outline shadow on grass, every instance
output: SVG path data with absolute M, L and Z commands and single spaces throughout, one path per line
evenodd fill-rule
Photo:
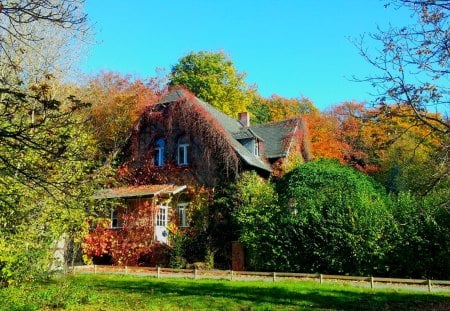
M 82 277 L 88 286 L 97 290 L 150 295 L 164 299 L 167 295 L 189 298 L 186 300 L 223 298 L 231 300 L 241 305 L 250 306 L 266 305 L 291 309 L 301 308 L 316 309 L 363 310 L 450 310 L 450 296 L 414 292 L 376 291 L 371 292 L 357 288 L 349 288 L 326 285 L 319 285 L 311 283 L 280 283 L 211 281 L 198 281 L 179 279 L 151 279 L 140 277 L 96 276 L 98 277 Z

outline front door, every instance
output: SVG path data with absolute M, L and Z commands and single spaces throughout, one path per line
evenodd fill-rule
M 156 225 L 155 230 L 156 240 L 159 242 L 167 244 L 168 242 L 169 231 L 168 228 L 168 211 L 169 207 L 167 206 L 157 206 L 156 221 Z

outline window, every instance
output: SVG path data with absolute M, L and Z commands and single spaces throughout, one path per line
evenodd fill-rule
M 168 225 L 169 218 L 168 211 L 169 207 L 167 206 L 157 206 L 156 220 L 155 233 L 155 237 L 158 242 L 166 243 L 167 245 L 169 236 L 169 231 L 167 227 Z
M 158 209 L 156 221 L 156 225 L 159 226 L 166 227 L 168 223 L 168 207 L 166 206 L 159 206 Z
M 115 229 L 121 228 L 122 226 L 122 222 L 118 212 L 117 209 L 113 209 L 112 211 L 111 209 L 111 217 L 110 228 Z
M 155 144 L 154 164 L 155 166 L 159 166 L 160 167 L 164 165 L 164 147 L 165 143 L 163 139 L 158 139 Z
M 177 205 L 178 213 L 178 221 L 179 227 L 189 227 L 189 225 L 187 219 L 187 211 L 186 209 L 188 205 L 188 203 L 180 203 Z
M 256 138 L 254 141 L 254 149 L 253 151 L 255 152 L 253 152 L 255 156 L 259 156 L 259 142 Z
M 177 155 L 177 159 L 178 165 L 188 165 L 188 149 L 189 145 L 188 141 L 186 137 L 181 137 L 178 141 Z

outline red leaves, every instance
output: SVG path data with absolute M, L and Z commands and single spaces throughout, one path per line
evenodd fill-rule
M 155 243 L 154 238 L 154 228 L 155 208 L 150 202 L 146 201 L 132 208 L 126 213 L 120 213 L 119 217 L 122 223 L 122 227 L 117 229 L 111 229 L 109 220 L 106 219 L 98 223 L 96 227 L 85 239 L 83 245 L 84 254 L 90 259 L 106 254 L 111 256 L 114 265 L 138 265 L 141 258 L 152 253 L 153 247 Z

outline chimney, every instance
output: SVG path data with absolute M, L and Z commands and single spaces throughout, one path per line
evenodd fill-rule
M 245 127 L 249 127 L 250 125 L 250 114 L 247 112 L 242 112 L 238 113 L 238 121 Z

